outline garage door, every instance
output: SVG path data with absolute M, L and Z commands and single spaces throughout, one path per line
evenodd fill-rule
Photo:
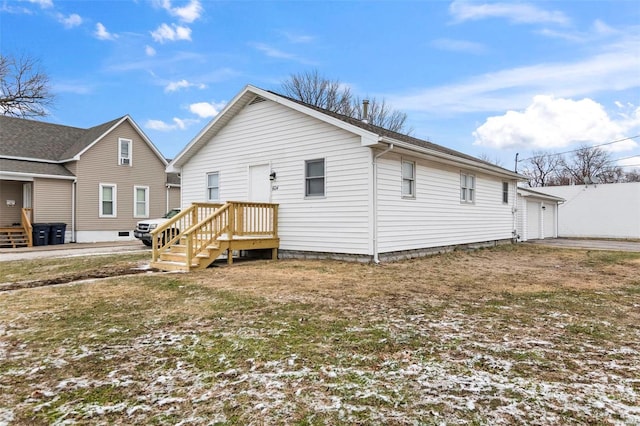
M 540 213 L 541 207 L 540 202 L 527 201 L 527 239 L 539 239 L 541 236 L 540 228 L 541 226 L 541 220 Z

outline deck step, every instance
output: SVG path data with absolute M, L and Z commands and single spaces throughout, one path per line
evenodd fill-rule
M 0 231 L 0 247 L 8 248 L 29 247 L 29 240 L 23 228 L 2 228 Z

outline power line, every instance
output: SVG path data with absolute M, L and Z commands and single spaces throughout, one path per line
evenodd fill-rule
M 640 157 L 640 154 L 635 154 L 637 155 L 627 156 L 629 157 L 624 157 L 616 159 L 614 159 L 607 162 L 611 163 L 609 162 L 614 162 L 624 160 L 633 158 L 638 157 Z
M 538 156 L 534 156 L 519 160 L 516 161 L 521 162 L 540 157 L 549 157 L 562 155 L 579 151 L 585 147 L 572 150 L 567 151 L 558 153 L 547 154 L 543 154 Z M 603 146 L 610 145 L 621 142 L 638 138 L 640 138 L 640 135 L 634 135 L 636 136 L 627 137 L 620 139 L 600 144 L 591 146 L 588 148 L 594 148 Z

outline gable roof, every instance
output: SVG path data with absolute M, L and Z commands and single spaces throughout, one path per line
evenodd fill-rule
M 175 172 L 191 158 L 236 115 L 246 106 L 258 97 L 278 103 L 343 129 L 361 136 L 362 146 L 373 146 L 379 143 L 396 144 L 405 149 L 441 158 L 446 161 L 461 162 L 471 166 L 478 167 L 500 175 L 507 175 L 512 179 L 526 180 L 524 176 L 474 157 L 425 140 L 406 135 L 364 122 L 355 118 L 343 115 L 290 98 L 271 91 L 267 91 L 253 86 L 248 85 L 229 102 L 221 112 L 204 127 L 174 159 L 168 166 L 168 171 Z
M 51 163 L 62 163 L 79 159 L 80 155 L 100 140 L 113 129 L 127 120 L 162 162 L 166 165 L 167 161 L 136 124 L 129 116 L 125 115 L 105 123 L 86 129 L 12 117 L 0 116 L 0 158 Z
M 564 198 L 555 196 L 548 194 L 543 193 L 529 188 L 519 187 L 518 186 L 517 190 L 520 195 L 524 197 L 532 197 L 558 202 L 562 202 L 566 201 Z

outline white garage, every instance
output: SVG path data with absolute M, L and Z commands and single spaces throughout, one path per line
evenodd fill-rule
M 558 233 L 559 237 L 580 238 L 601 238 L 634 239 L 640 238 L 640 182 L 577 185 L 535 188 L 539 191 L 551 196 L 563 198 L 567 201 L 561 204 L 558 214 Z
M 526 188 L 518 188 L 517 193 L 517 205 L 516 224 L 517 236 L 519 241 L 525 241 L 534 239 L 557 238 L 558 234 L 558 204 L 565 200 L 562 198 L 545 194 Z

